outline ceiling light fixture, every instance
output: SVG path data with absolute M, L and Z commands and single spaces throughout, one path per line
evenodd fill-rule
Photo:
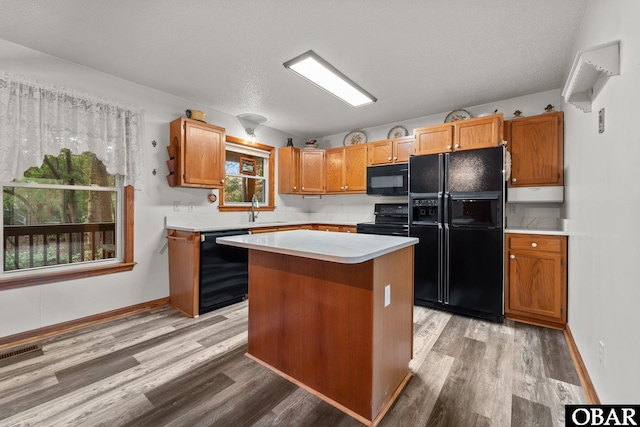
M 246 134 L 249 136 L 252 143 L 256 142 L 255 130 L 259 125 L 267 122 L 267 118 L 261 115 L 252 113 L 243 113 L 236 116 L 242 125 L 245 130 Z
M 354 107 L 375 103 L 377 99 L 354 82 L 330 64 L 311 50 L 310 50 L 284 63 L 284 67 L 294 72 L 314 84 Z

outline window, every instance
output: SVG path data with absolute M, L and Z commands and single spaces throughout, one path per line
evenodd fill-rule
M 32 284 L 73 278 L 72 270 L 83 276 L 107 272 L 115 266 L 121 272 L 123 264 L 132 263 L 132 242 L 125 242 L 124 235 L 132 236 L 132 187 L 123 187 L 121 176 L 109 174 L 104 164 L 92 153 L 73 154 L 69 149 L 62 149 L 58 156 L 46 155 L 41 166 L 28 169 L 21 180 L 2 184 L 3 224 L 2 231 L 3 255 L 1 288 L 15 286 L 13 275 L 20 276 L 19 283 Z M 33 280 L 34 275 L 41 279 Z
M 226 172 L 225 181 L 225 187 L 222 192 L 220 206 L 220 211 L 241 211 L 250 209 L 253 194 L 257 196 L 260 206 L 259 210 L 274 210 L 274 186 L 273 182 L 274 170 L 274 148 L 269 146 L 258 143 L 247 142 L 231 136 L 227 136 L 225 167 Z

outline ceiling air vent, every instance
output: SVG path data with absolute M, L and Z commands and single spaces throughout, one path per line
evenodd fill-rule
M 38 344 L 34 345 L 31 345 L 19 347 L 7 350 L 7 351 L 0 353 L 0 367 L 6 366 L 25 360 L 33 358 L 38 356 L 43 355 L 42 347 Z

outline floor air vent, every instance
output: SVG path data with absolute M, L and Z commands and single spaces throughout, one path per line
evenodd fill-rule
M 38 344 L 36 345 L 31 345 L 19 347 L 7 350 L 7 351 L 0 353 L 0 367 L 6 366 L 25 360 L 33 358 L 38 356 L 43 355 L 42 346 Z

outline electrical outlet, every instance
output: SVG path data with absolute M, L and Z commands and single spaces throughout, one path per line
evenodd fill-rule
M 598 129 L 599 133 L 604 133 L 605 129 L 605 108 L 601 108 L 599 111 L 598 120 Z
M 510 203 L 508 204 L 509 208 L 509 213 L 514 214 L 518 213 L 517 212 L 517 208 L 516 204 L 512 203 Z
M 194 210 L 194 203 L 192 202 L 191 201 L 188 205 L 188 212 L 193 212 Z
M 601 341 L 599 341 L 599 358 L 600 364 L 604 369 L 605 363 L 605 346 L 603 342 Z
M 180 202 L 178 201 L 174 201 L 173 204 L 173 211 L 175 212 L 179 212 L 180 210 Z
M 390 305 L 390 300 L 391 296 L 390 289 L 391 284 L 389 284 L 384 287 L 384 307 L 386 307 Z

